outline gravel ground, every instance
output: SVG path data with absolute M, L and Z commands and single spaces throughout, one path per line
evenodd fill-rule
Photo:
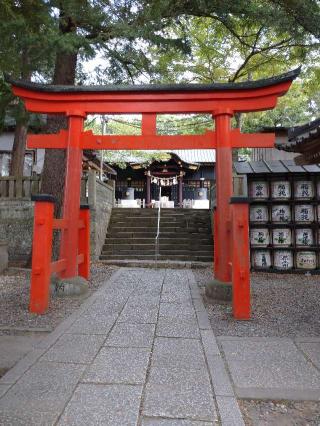
M 316 275 L 284 274 L 262 273 L 252 273 L 251 278 L 252 302 L 252 321 L 233 321 L 231 304 L 209 304 L 205 301 L 213 330 L 216 335 L 276 337 L 307 337 L 320 335 L 320 277 Z M 212 279 L 212 269 L 202 269 L 193 271 L 198 282 L 201 287 Z
M 35 315 L 28 312 L 30 272 L 26 270 L 20 271 L 12 269 L 5 274 L 0 276 L 0 334 L 13 334 L 15 328 L 31 329 L 38 328 L 48 329 L 49 332 L 54 329 L 61 321 L 67 317 L 82 304 L 84 300 L 88 297 L 107 280 L 117 268 L 105 265 L 97 262 L 91 265 L 91 276 L 88 293 L 84 296 L 51 297 L 50 306 L 47 314 L 43 315 Z M 5 328 L 13 329 L 9 331 Z
M 238 402 L 245 421 L 246 426 L 320 426 L 320 402 L 308 402 L 268 401 L 263 401 L 243 400 Z

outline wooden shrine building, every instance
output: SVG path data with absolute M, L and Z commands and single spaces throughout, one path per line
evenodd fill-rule
M 162 186 L 161 194 L 171 201 L 173 207 L 182 207 L 190 204 L 191 201 L 201 199 L 208 200 L 210 188 L 214 181 L 215 150 L 203 149 L 204 150 L 178 150 L 167 152 L 166 158 L 162 160 L 155 160 L 150 164 L 146 165 L 143 160 L 133 156 L 126 159 L 126 167 L 122 168 L 113 165 L 117 172 L 115 185 L 116 191 L 115 198 L 119 200 L 126 197 L 127 189 L 131 187 L 133 199 L 140 199 L 145 201 L 144 205 L 147 207 L 152 207 L 152 201 L 159 199 L 159 190 L 160 186 L 154 183 L 154 177 L 164 180 L 164 183 L 170 179 L 170 184 Z

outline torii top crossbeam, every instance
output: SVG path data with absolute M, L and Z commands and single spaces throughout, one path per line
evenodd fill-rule
M 273 147 L 275 139 L 274 134 L 242 134 L 237 130 L 232 130 L 230 124 L 231 117 L 238 112 L 260 111 L 275 108 L 278 98 L 286 93 L 294 79 L 298 76 L 300 68 L 269 79 L 239 83 L 215 84 L 184 84 L 162 85 L 110 86 L 55 86 L 17 81 L 7 78 L 12 85 L 14 94 L 24 100 L 27 110 L 40 113 L 63 114 L 69 117 L 69 126 L 67 131 L 63 131 L 56 135 L 29 135 L 28 140 L 28 148 L 66 148 L 67 158 L 66 179 L 63 214 L 69 225 L 62 239 L 61 256 L 67 259 L 67 267 L 64 275 L 68 277 L 77 275 L 77 230 L 74 224 L 79 211 L 80 183 L 82 149 L 186 149 L 207 148 L 216 149 L 217 208 L 215 219 L 215 276 L 222 281 L 230 281 L 230 216 L 229 201 L 232 194 L 232 148 L 243 147 Z M 210 113 L 215 120 L 215 132 L 207 132 L 202 135 L 156 135 L 156 114 L 170 114 L 186 113 Z M 83 131 L 83 121 L 87 114 L 125 114 L 142 113 L 142 134 L 137 136 L 119 135 L 106 135 L 102 136 Z
M 151 85 L 137 85 L 73 86 L 56 86 L 22 82 L 7 77 L 7 81 L 11 83 L 15 94 L 24 100 L 27 109 L 34 112 L 72 115 L 81 111 L 83 114 L 142 113 L 214 113 L 215 111 L 228 110 L 233 113 L 265 110 L 275 107 L 278 97 L 286 93 L 292 81 L 298 76 L 300 68 L 287 73 L 267 79 L 237 83 L 189 84 Z

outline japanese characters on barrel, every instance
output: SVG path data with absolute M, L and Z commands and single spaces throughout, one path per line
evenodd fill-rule
M 313 270 L 320 269 L 320 177 L 314 178 L 296 176 L 290 177 L 274 177 L 270 179 L 254 178 L 249 182 L 250 210 L 250 229 L 251 263 L 252 269 L 261 270 L 269 270 L 273 269 L 281 271 L 292 270 Z

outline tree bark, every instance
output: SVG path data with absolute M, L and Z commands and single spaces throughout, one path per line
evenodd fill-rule
M 62 210 L 65 181 L 65 150 L 59 149 L 47 149 L 45 153 L 44 164 L 42 174 L 42 183 L 41 192 L 53 195 L 56 198 L 55 211 L 56 216 L 60 218 Z M 57 85 L 74 85 L 75 81 L 77 60 L 78 52 L 68 52 L 62 51 L 57 54 L 52 84 Z M 46 129 L 47 133 L 56 133 L 63 129 L 67 128 L 67 117 L 56 115 L 52 115 L 48 117 Z M 76 31 L 76 27 L 71 18 L 64 17 L 63 10 L 60 10 L 60 23 L 59 28 L 62 35 Z
M 19 177 L 23 176 L 24 172 L 24 162 L 26 147 L 27 125 L 24 123 L 20 123 L 16 125 L 14 137 L 14 141 L 12 150 L 12 154 L 10 168 L 10 175 L 13 176 Z

